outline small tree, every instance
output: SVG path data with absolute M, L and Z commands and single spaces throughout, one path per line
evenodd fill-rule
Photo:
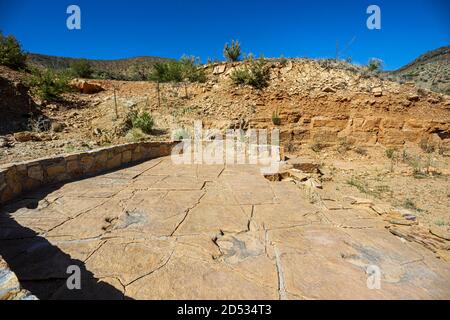
M 250 58 L 248 64 L 242 67 L 236 69 L 229 75 L 235 84 L 240 85 L 249 85 L 257 89 L 262 89 L 268 86 L 270 77 L 270 70 L 265 62 L 262 58 L 254 60 L 253 58 Z
M 39 96 L 41 99 L 49 101 L 56 101 L 61 100 L 61 95 L 62 93 L 70 91 L 70 88 L 68 84 L 68 78 L 66 74 L 60 73 L 56 73 L 49 69 L 44 69 L 32 68 L 31 73 L 26 80 L 27 84 L 31 88 L 33 93 Z
M 162 107 L 161 106 L 161 100 L 160 83 L 165 82 L 166 78 L 167 70 L 167 64 L 165 63 L 158 62 L 154 64 L 153 69 L 150 74 L 149 76 L 149 80 L 155 81 L 157 84 L 158 105 L 158 108 Z
M 25 67 L 26 56 L 23 52 L 19 43 L 16 38 L 11 35 L 5 37 L 0 31 L 0 65 L 4 65 L 16 70 L 20 69 Z
M 234 40 L 233 39 L 230 46 L 227 42 L 225 45 L 224 50 L 224 56 L 228 61 L 233 62 L 239 61 L 241 56 L 241 46 L 239 42 Z
M 70 68 L 71 73 L 76 77 L 85 78 L 89 78 L 93 75 L 93 70 L 88 60 L 84 59 L 80 59 L 75 61 L 71 63 Z
M 187 85 L 188 82 L 198 82 L 202 83 L 206 82 L 206 75 L 203 69 L 199 68 L 200 63 L 200 59 L 196 57 L 192 56 L 188 56 L 184 55 L 180 60 L 180 63 L 182 67 L 182 75 L 184 83 L 185 89 L 185 97 L 188 98 Z
M 372 59 L 369 59 L 367 67 L 370 72 L 378 72 L 382 70 L 383 62 L 381 59 L 374 58 L 370 58 Z
M 204 70 L 200 68 L 200 59 L 197 57 L 184 55 L 180 60 L 181 65 L 182 63 L 183 75 L 184 79 L 190 82 L 199 82 L 201 83 L 206 82 L 206 74 Z

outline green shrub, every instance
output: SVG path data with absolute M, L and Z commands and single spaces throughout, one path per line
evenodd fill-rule
M 84 59 L 80 59 L 71 63 L 70 67 L 70 71 L 73 76 L 81 78 L 88 78 L 92 77 L 93 71 L 93 70 L 88 60 Z
M 23 68 L 25 68 L 26 56 L 23 52 L 19 43 L 16 38 L 10 35 L 5 37 L 0 31 L 0 65 L 4 65 L 17 70 Z
M 33 68 L 30 75 L 27 77 L 26 81 L 27 85 L 31 88 L 32 92 L 38 96 L 43 100 L 50 101 L 56 101 L 61 100 L 61 95 L 62 93 L 70 91 L 70 88 L 68 84 L 69 78 L 68 76 L 62 73 L 56 73 L 49 69 L 43 69 Z
M 377 72 L 382 70 L 383 61 L 379 59 L 375 58 L 371 58 L 368 63 L 367 68 L 370 72 Z
M 250 62 L 250 76 L 248 84 L 254 87 L 254 88 L 261 89 L 267 86 L 268 85 L 269 75 L 269 69 L 263 59 L 259 59 Z
M 149 80 L 149 76 L 151 69 L 152 71 L 152 67 L 149 63 L 143 62 L 134 62 L 128 69 L 128 80 L 135 81 L 145 81 Z
M 368 155 L 367 154 L 367 149 L 366 149 L 362 147 L 356 147 L 354 151 L 358 154 L 364 156 Z
M 279 116 L 278 111 L 274 111 L 272 115 L 272 123 L 277 126 L 281 125 L 281 120 Z
M 133 129 L 140 129 L 144 134 L 150 134 L 152 130 L 154 125 L 154 121 L 152 115 L 147 112 L 138 112 L 135 108 L 131 108 L 129 112 L 127 113 L 122 126 L 122 132 L 127 132 Z
M 182 67 L 181 66 L 183 80 L 191 82 L 196 82 L 203 83 L 207 81 L 206 74 L 204 70 L 204 69 L 199 68 L 200 64 L 199 58 L 192 56 L 186 56 L 186 55 L 181 58 L 179 63 L 181 63 Z
M 227 43 L 225 44 L 224 49 L 224 56 L 228 61 L 233 62 L 239 61 L 242 53 L 240 43 L 237 41 L 232 40 L 231 45 Z
M 390 148 L 391 149 L 386 149 L 385 153 L 387 158 L 392 160 L 396 157 L 396 153 L 397 153 L 396 149 Z
M 431 153 L 435 152 L 437 148 L 436 148 L 435 144 L 432 143 L 429 139 L 425 138 L 420 141 L 419 145 L 423 152 L 424 151 L 426 153 Z
M 184 128 L 180 128 L 172 132 L 172 140 L 175 141 L 181 141 L 186 139 L 190 139 L 191 137 L 190 133 Z
M 326 149 L 326 144 L 323 143 L 319 141 L 316 140 L 312 142 L 311 148 L 312 150 L 317 153 L 321 152 L 325 147 Z
M 416 205 L 412 199 L 408 198 L 404 201 L 403 206 L 404 208 L 415 211 L 421 211 Z
M 160 62 L 155 64 L 151 73 L 148 79 L 162 83 L 169 82 L 181 82 L 185 81 L 192 82 L 206 82 L 206 74 L 204 70 L 199 68 L 199 59 L 195 57 L 184 56 L 178 61 Z
M 235 69 L 230 75 L 233 82 L 238 85 L 249 85 L 257 89 L 262 89 L 268 86 L 269 78 L 269 69 L 263 59 L 258 59 L 256 60 L 250 60 L 247 64 L 242 67 Z
M 230 76 L 233 82 L 237 85 L 244 85 L 248 83 L 248 78 L 250 77 L 249 72 L 247 68 L 237 68 L 231 72 Z
M 340 154 L 344 154 L 351 150 L 352 146 L 352 144 L 345 138 L 341 138 L 343 139 L 339 139 L 339 146 L 338 144 L 337 150 Z
M 144 133 L 149 134 L 150 134 L 152 130 L 154 125 L 154 121 L 151 115 L 147 112 L 142 112 L 135 117 L 132 122 L 133 126 L 133 128 L 137 128 L 141 129 Z

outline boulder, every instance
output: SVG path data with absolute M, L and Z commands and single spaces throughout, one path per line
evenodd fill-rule
M 75 79 L 70 82 L 70 86 L 82 93 L 85 94 L 94 94 L 103 91 L 104 89 L 98 84 L 84 80 L 76 79 Z
M 226 65 L 224 64 L 216 66 L 215 66 L 213 70 L 213 74 L 216 75 L 218 75 L 224 73 L 226 70 Z
M 379 87 L 374 88 L 372 90 L 372 94 L 376 97 L 381 97 L 383 94 L 382 89 Z
M 412 102 L 416 102 L 420 100 L 420 98 L 417 94 L 413 94 L 408 96 L 408 100 Z
M 25 132 L 20 132 L 14 133 L 14 137 L 15 141 L 20 142 L 39 141 L 43 140 L 35 133 L 27 131 L 23 131 Z

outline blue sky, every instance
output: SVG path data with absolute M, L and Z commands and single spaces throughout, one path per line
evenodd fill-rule
M 395 69 L 407 63 L 426 51 L 450 44 L 450 0 L 343 0 L 339 1 L 309 0 L 229 0 L 225 1 L 207 0 L 156 0 L 150 1 L 138 0 L 116 1 L 108 0 L 0 0 L 0 29 L 6 34 L 14 34 L 19 40 L 26 51 L 53 55 L 99 59 L 112 59 L 145 55 L 178 58 L 185 54 L 198 56 L 205 62 L 207 58 L 222 59 L 223 43 L 237 38 L 242 44 L 244 51 L 267 57 L 335 57 L 337 41 L 342 49 L 348 46 L 341 57 L 351 56 L 354 62 L 365 63 L 373 56 L 384 60 L 386 69 Z M 381 7 L 382 30 L 368 30 L 366 26 L 366 8 L 373 3 Z M 81 30 L 68 30 L 66 26 L 66 9 L 71 3 L 81 7 Z

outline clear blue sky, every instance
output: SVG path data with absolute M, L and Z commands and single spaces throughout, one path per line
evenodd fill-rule
M 244 51 L 267 57 L 335 57 L 337 40 L 342 48 L 352 43 L 342 55 L 352 57 L 354 62 L 366 63 L 369 58 L 376 57 L 385 60 L 385 69 L 395 69 L 407 63 L 426 51 L 450 44 L 450 0 L 346 0 L 336 1 L 314 0 L 220 0 L 154 0 L 150 1 L 138 0 L 117 1 L 97 0 L 0 0 L 0 29 L 6 34 L 13 34 L 18 38 L 26 51 L 53 55 L 99 59 L 111 59 L 145 55 L 178 58 L 184 54 L 197 55 L 205 62 L 208 57 L 222 59 L 223 44 L 232 39 L 238 39 L 242 44 Z M 82 30 L 71 31 L 66 28 L 66 7 L 71 4 L 79 5 L 82 13 Z M 366 27 L 366 9 L 371 3 L 381 6 L 382 29 L 370 31 Z

